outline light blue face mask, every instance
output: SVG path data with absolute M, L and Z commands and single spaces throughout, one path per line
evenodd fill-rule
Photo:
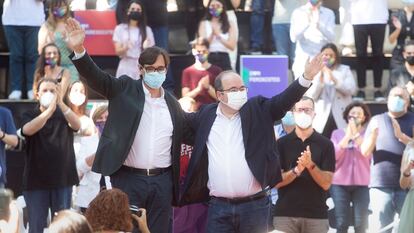
M 148 73 L 146 72 L 145 71 L 143 80 L 150 88 L 154 89 L 157 89 L 161 87 L 166 78 L 166 73 L 161 73 L 154 71 L 156 72 L 152 72 Z
M 294 116 L 292 112 L 291 111 L 287 111 L 289 112 L 286 112 L 285 116 L 281 119 L 283 125 L 290 126 L 294 126 L 295 124 Z
M 392 96 L 388 101 L 388 109 L 389 111 L 397 113 L 402 112 L 404 111 L 404 107 L 405 103 L 404 99 L 398 96 Z

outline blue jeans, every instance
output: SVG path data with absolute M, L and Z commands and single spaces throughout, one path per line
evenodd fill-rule
M 274 24 L 273 23 L 272 28 L 273 39 L 276 46 L 276 50 L 279 55 L 287 55 L 292 65 L 295 56 L 295 52 L 296 44 L 291 41 L 290 36 L 290 24 Z
M 153 27 L 152 30 L 154 35 L 155 45 L 162 48 L 166 50 L 168 50 L 168 33 L 169 35 L 168 27 L 166 26 L 163 26 L 159 27 Z
M 33 80 L 34 73 L 38 56 L 37 46 L 38 44 L 38 34 L 40 27 L 30 26 L 4 26 L 5 35 L 7 40 L 10 53 L 9 61 L 9 65 L 11 84 L 11 90 L 23 90 L 23 81 L 24 75 L 26 78 L 26 90 L 32 90 Z
M 265 0 L 253 0 L 252 3 L 252 12 L 250 20 L 250 34 L 251 48 L 261 49 L 263 42 L 264 15 L 265 16 L 264 10 L 265 4 Z
M 380 226 L 383 228 L 393 222 L 396 213 L 400 214 L 407 192 L 399 188 L 370 188 L 370 207 L 373 212 L 373 216 L 375 220 L 374 226 Z M 384 233 L 391 233 L 392 229 L 389 230 Z
M 337 233 L 344 233 L 348 232 L 348 228 L 352 223 L 351 216 L 353 215 L 353 222 L 355 233 L 362 233 L 366 231 L 368 220 L 369 193 L 369 188 L 366 186 L 354 186 L 332 185 L 330 189 L 330 193 L 335 205 L 335 213 L 336 225 Z M 353 208 L 349 205 L 352 203 Z M 352 209 L 353 209 L 353 213 L 351 213 Z
M 265 197 L 258 200 L 248 202 L 239 204 L 233 204 L 214 198 L 210 199 L 209 206 L 207 224 L 207 233 L 259 233 L 268 232 L 268 222 L 271 217 L 270 212 L 270 198 Z
M 26 204 L 28 211 L 29 233 L 36 233 L 43 232 L 43 229 L 47 227 L 47 220 L 49 207 L 52 215 L 60 210 L 69 209 L 71 206 L 72 190 L 72 186 L 68 187 L 54 189 L 42 190 L 38 190 L 24 191 L 23 193 Z

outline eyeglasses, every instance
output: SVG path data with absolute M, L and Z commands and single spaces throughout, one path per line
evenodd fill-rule
M 295 108 L 294 111 L 297 112 L 303 112 L 307 114 L 309 114 L 313 112 L 313 108 Z
M 221 92 L 232 92 L 230 93 L 238 92 L 247 91 L 248 89 L 247 87 L 243 86 L 239 88 L 234 87 L 224 90 L 218 90 Z
M 151 66 L 147 66 L 142 68 L 146 71 L 144 72 L 150 73 L 155 72 L 162 73 L 162 74 L 167 72 L 167 68 L 163 66 L 155 67 Z

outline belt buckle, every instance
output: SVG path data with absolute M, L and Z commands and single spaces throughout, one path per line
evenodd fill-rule
M 146 169 L 147 175 L 148 176 L 150 176 L 150 169 Z

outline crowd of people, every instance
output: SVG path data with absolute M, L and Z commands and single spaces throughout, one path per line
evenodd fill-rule
M 237 54 L 238 26 L 234 11 L 241 3 L 236 0 L 207 0 L 203 2 L 207 10 L 194 31 L 196 35 L 190 46 L 195 63 L 183 70 L 181 80 L 181 97 L 179 101 L 170 91 L 172 86 L 165 1 L 155 0 L 107 1 L 116 11 L 118 24 L 114 30 L 113 39 L 115 51 L 120 60 L 115 76 L 106 73 L 94 63 L 84 46 L 85 32 L 70 13 L 71 3 L 67 0 L 52 0 L 48 5 L 48 18 L 44 21 L 43 1 L 5 0 L 3 22 L 10 50 L 10 73 L 12 88 L 9 99 L 33 98 L 39 105 L 20 116 L 22 123 L 16 129 L 11 111 L 0 106 L 0 189 L 7 185 L 5 148 L 24 143 L 26 155 L 23 177 L 23 194 L 27 209 L 29 233 L 47 232 L 173 232 L 177 233 L 196 232 L 254 232 L 319 233 L 329 231 L 327 196 L 331 197 L 334 204 L 333 215 L 337 232 L 347 232 L 352 225 L 355 232 L 392 232 L 414 232 L 414 115 L 413 110 L 414 88 L 414 43 L 410 34 L 414 1 L 404 0 L 405 8 L 391 15 L 389 40 L 397 42 L 391 61 L 390 79 L 386 92 L 381 92 L 384 35 L 388 17 L 387 1 L 352 0 L 351 11 L 358 64 L 356 81 L 349 67 L 341 63 L 341 54 L 335 42 L 335 14 L 319 0 L 275 0 L 273 30 L 277 53 L 289 56 L 296 79 L 281 93 L 271 98 L 258 96 L 247 99 L 248 85 L 235 71 L 234 53 Z M 368 37 L 371 41 L 375 91 L 376 100 L 386 100 L 387 111 L 373 116 L 364 101 L 365 97 Z M 18 215 L 10 191 L 0 190 L 1 208 L 6 210 L 0 221 L 0 232 L 18 232 Z M 264 0 L 252 0 L 252 49 L 260 50 Z M 108 104 L 87 109 L 89 88 L 107 99 Z M 28 14 L 15 14 L 23 10 Z M 400 222 L 393 222 L 397 215 Z

